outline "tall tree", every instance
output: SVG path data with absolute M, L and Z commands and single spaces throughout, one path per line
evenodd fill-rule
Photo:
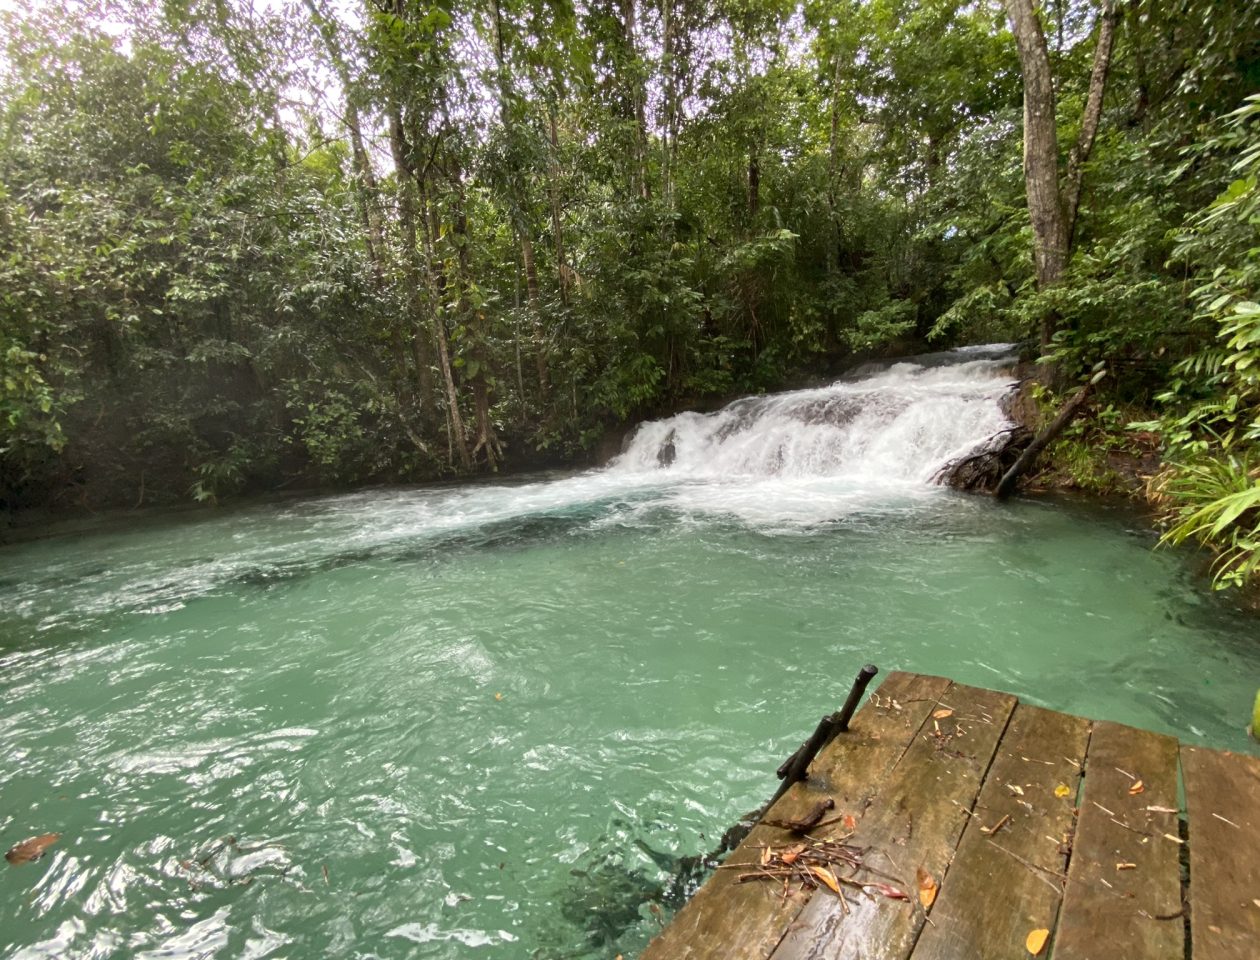
M 1114 0 L 1104 0 L 1099 16 L 1093 65 L 1077 138 L 1068 155 L 1066 170 L 1061 173 L 1055 81 L 1040 13 L 1033 0 L 1004 0 L 1019 52 L 1024 86 L 1024 169 L 1028 204 L 1034 237 L 1034 260 L 1038 287 L 1044 289 L 1057 283 L 1069 263 L 1085 170 L 1099 129 L 1119 14 Z M 1040 335 L 1043 351 L 1049 344 L 1057 322 L 1053 313 L 1043 314 Z

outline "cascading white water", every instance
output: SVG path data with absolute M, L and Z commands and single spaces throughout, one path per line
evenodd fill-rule
M 926 484 L 943 465 L 1011 424 L 1000 402 L 1012 390 L 1010 347 L 994 344 L 892 365 L 888 369 L 860 379 L 843 380 L 827 387 L 741 399 L 712 414 L 685 413 L 641 425 L 620 457 L 609 468 L 616 472 L 665 471 L 678 478 L 761 480 L 843 479 L 861 485 Z

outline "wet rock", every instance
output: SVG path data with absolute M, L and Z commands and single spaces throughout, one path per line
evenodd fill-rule
M 672 465 L 676 458 L 676 449 L 675 445 L 676 431 L 671 429 L 661 446 L 657 455 L 657 462 L 659 467 L 668 467 Z
M 1032 431 L 1021 425 L 1017 425 L 988 437 L 966 454 L 948 462 L 937 471 L 933 478 L 933 482 L 969 492 L 991 492 L 995 490 L 1002 477 L 1033 439 Z

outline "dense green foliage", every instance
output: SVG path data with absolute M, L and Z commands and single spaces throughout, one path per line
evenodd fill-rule
M 269 15 L 227 0 L 171 0 L 6 15 L 0 98 L 0 299 L 0 496 L 8 507 L 223 497 L 240 490 L 464 474 L 581 455 L 619 424 L 653 413 L 823 374 L 859 356 L 923 345 L 1052 335 L 1043 351 L 1060 386 L 1102 359 L 1110 366 L 1103 430 L 1120 432 L 1118 410 L 1154 409 L 1171 453 L 1164 491 L 1191 509 L 1179 531 L 1225 543 L 1229 571 L 1254 570 L 1256 511 L 1257 210 L 1260 8 L 1248 0 L 1054 0 L 1035 5 L 1053 74 L 1062 178 L 1083 184 L 1061 278 L 1038 275 L 1022 159 L 1024 64 L 1007 20 L 1017 1 L 751 0 L 702 5 L 691 0 L 493 0 L 281 5 Z M 1097 66 L 1105 18 L 1114 29 L 1102 77 Z M 1101 98 L 1096 136 L 1085 136 L 1093 92 Z

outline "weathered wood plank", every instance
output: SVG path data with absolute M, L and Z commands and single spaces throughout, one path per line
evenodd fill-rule
M 1260 952 L 1260 758 L 1183 745 L 1181 755 L 1189 828 L 1191 941 L 1194 960 L 1254 960 Z
M 909 956 L 926 918 L 916 898 L 916 871 L 921 868 L 935 878 L 944 877 L 972 807 L 1016 703 L 1014 696 L 955 684 L 946 692 L 941 706 L 954 709 L 951 716 L 929 720 L 883 786 L 850 842 L 865 849 L 865 862 L 890 876 L 911 898 L 911 903 L 862 894 L 849 898 L 847 909 L 838 897 L 824 893 L 816 895 L 793 922 L 773 956 L 774 960 L 890 960 Z
M 930 912 L 931 922 L 923 930 L 912 954 L 913 960 L 1027 960 L 1026 940 L 1030 930 L 1055 928 L 1067 858 L 1062 841 L 1072 832 L 1075 802 L 1091 724 L 1086 719 L 1020 704 L 1015 710 L 953 860 L 940 883 L 940 891 Z
M 1177 800 L 1177 741 L 1169 737 L 1108 722 L 1095 723 L 1085 761 L 1084 788 L 1058 928 L 1054 938 L 1054 960 L 1111 960 L 1122 955 L 1127 960 L 1182 960 L 1184 948 L 1184 924 L 1181 918 L 1179 844 L 1164 835 L 1177 836 L 1176 812 Z
M 817 757 L 807 780 L 793 786 L 768 813 L 769 818 L 784 820 L 800 817 L 822 798 L 833 797 L 837 813 L 848 812 L 861 817 L 864 801 L 902 757 L 949 684 L 947 679 L 893 672 L 883 681 L 874 699 L 865 704 L 851 722 L 849 732 L 837 738 Z M 780 888 L 764 883 L 739 883 L 736 870 L 718 870 L 640 956 L 640 960 L 765 960 L 803 905 L 801 897 L 783 899 Z M 756 862 L 765 843 L 782 843 L 786 834 L 778 828 L 758 826 L 726 860 L 727 865 Z

